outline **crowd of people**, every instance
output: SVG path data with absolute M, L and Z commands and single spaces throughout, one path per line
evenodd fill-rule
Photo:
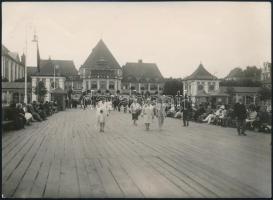
M 271 111 L 267 111 L 265 106 L 256 106 L 251 104 L 246 107 L 240 99 L 235 105 L 219 105 L 214 108 L 208 104 L 201 104 L 196 106 L 192 106 L 192 102 L 189 100 L 182 100 L 179 104 L 175 105 L 173 99 L 168 99 L 163 96 L 155 98 L 131 97 L 120 96 L 108 97 L 104 97 L 101 101 L 99 96 L 95 96 L 90 100 L 82 101 L 82 108 L 85 109 L 88 104 L 93 108 L 98 110 L 99 107 L 104 107 L 105 104 L 108 109 L 126 113 L 129 111 L 132 115 L 133 125 L 137 125 L 138 118 L 143 116 L 143 121 L 145 125 L 145 130 L 149 130 L 154 118 L 157 118 L 158 123 L 158 127 L 161 131 L 165 117 L 180 118 L 183 122 L 183 126 L 189 126 L 189 121 L 204 123 L 226 127 L 232 127 L 237 128 L 238 135 L 246 135 L 245 130 L 247 129 L 252 130 L 256 130 L 264 132 L 271 132 Z M 106 118 L 100 117 L 105 125 Z M 110 112 L 105 109 L 101 114 Z
M 47 118 L 57 112 L 58 112 L 57 103 L 58 102 L 49 102 L 47 101 L 43 103 L 42 103 L 36 101 L 32 101 L 34 102 L 28 104 L 22 103 L 13 103 L 7 108 L 3 108 L 7 110 L 7 115 L 8 119 L 14 121 L 14 128 L 18 130 L 19 129 L 25 128 L 26 125 L 31 125 L 31 123 L 37 121 L 37 122 L 41 122 L 47 120 Z
M 72 104 L 67 104 L 67 108 L 77 108 L 79 104 L 84 111 L 88 106 L 92 109 L 96 109 L 97 120 L 99 131 L 104 132 L 106 120 L 112 110 L 115 111 L 127 113 L 129 112 L 132 116 L 133 125 L 138 126 L 137 122 L 140 116 L 143 119 L 145 130 L 149 131 L 155 117 L 158 122 L 158 127 L 161 131 L 166 117 L 178 118 L 182 120 L 185 127 L 189 126 L 189 121 L 204 123 L 226 127 L 237 127 L 238 135 L 245 135 L 245 129 L 256 130 L 266 132 L 271 132 L 271 111 L 266 110 L 266 106 L 256 106 L 251 104 L 246 107 L 241 100 L 234 105 L 219 105 L 213 108 L 208 104 L 193 105 L 190 99 L 183 99 L 178 103 L 174 104 L 175 100 L 164 96 L 154 96 L 150 97 L 136 96 L 124 96 L 120 95 L 112 96 L 94 96 L 90 97 L 86 95 L 82 95 L 79 102 L 74 101 Z M 27 105 L 23 103 L 12 104 L 9 108 L 12 108 L 12 118 L 15 122 L 16 129 L 24 128 L 25 125 L 29 125 L 34 121 L 38 121 L 40 122 L 45 120 L 54 113 L 58 112 L 58 107 L 57 102 L 48 102 L 40 103 L 35 101 Z

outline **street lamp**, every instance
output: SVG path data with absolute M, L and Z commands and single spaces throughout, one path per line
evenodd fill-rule
M 185 108 L 186 96 L 187 90 L 184 90 L 184 110 Z
M 55 78 L 56 74 L 56 70 L 60 69 L 59 68 L 59 66 L 58 65 L 54 65 L 54 91 L 56 88 L 56 76 Z

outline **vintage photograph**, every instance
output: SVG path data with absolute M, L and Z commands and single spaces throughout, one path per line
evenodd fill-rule
M 2 117 L 2 198 L 268 198 L 272 197 L 271 140 L 272 123 L 271 3 L 267 2 L 200 2 L 194 1 L 158 2 L 2 2 L 2 49 L 1 53 Z

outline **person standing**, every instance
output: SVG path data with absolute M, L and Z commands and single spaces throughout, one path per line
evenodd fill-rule
M 245 135 L 243 136 L 247 135 L 245 133 L 245 129 L 247 114 L 246 108 L 244 104 L 243 104 L 241 99 L 239 99 L 239 101 L 235 104 L 234 109 L 234 114 L 236 119 L 236 123 L 238 135 Z
M 189 126 L 190 110 L 190 103 L 189 101 L 185 99 L 183 103 L 182 114 L 183 112 L 183 125 L 184 127 Z
M 132 104 L 130 106 L 130 111 L 132 115 L 133 124 L 136 126 L 137 126 L 136 120 L 137 122 L 138 118 L 138 117 L 140 113 L 141 109 L 140 105 L 138 104 L 136 99 L 134 99 Z
M 100 126 L 100 130 L 98 131 L 103 132 L 104 132 L 105 123 L 106 119 L 104 111 L 106 110 L 100 109 L 99 111 L 98 118 L 98 122 Z
M 158 119 L 158 122 L 159 130 L 162 130 L 162 125 L 163 127 L 164 120 L 166 116 L 165 107 L 163 104 L 161 99 L 158 99 L 158 102 L 156 106 L 156 115 Z
M 146 126 L 146 131 L 149 131 L 150 127 L 150 123 L 151 124 L 154 117 L 154 108 L 151 104 L 151 100 L 149 99 L 147 99 L 147 101 L 144 105 L 142 111 L 142 117 L 144 118 L 145 128 Z

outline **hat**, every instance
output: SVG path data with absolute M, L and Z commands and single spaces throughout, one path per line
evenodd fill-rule
M 223 105 L 219 108 L 221 109 L 225 109 L 225 106 Z

